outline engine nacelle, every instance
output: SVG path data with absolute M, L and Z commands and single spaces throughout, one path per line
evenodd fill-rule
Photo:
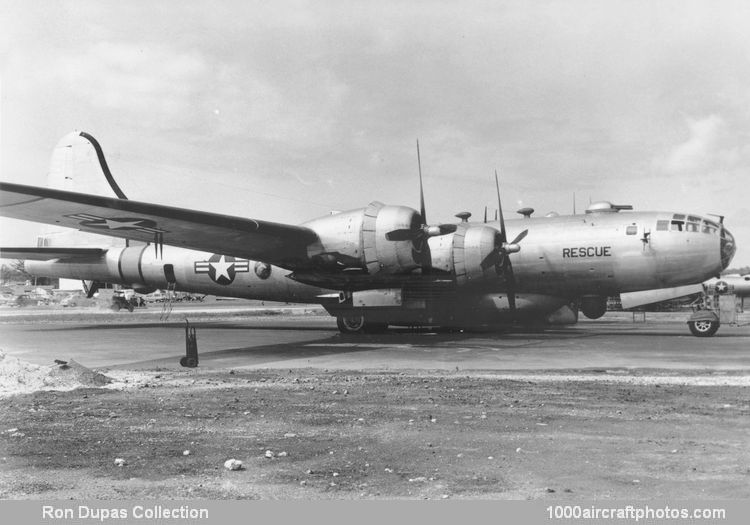
M 607 297 L 603 296 L 590 295 L 581 297 L 579 309 L 588 319 L 597 319 L 601 317 L 606 313 L 607 307 Z
M 402 206 L 389 206 L 376 201 L 369 204 L 367 208 L 348 211 L 316 219 L 304 224 L 316 232 L 321 241 L 309 248 L 309 256 L 323 265 L 366 269 L 370 275 L 382 272 L 388 274 L 399 274 L 408 273 L 419 267 L 429 265 L 429 259 L 426 239 L 420 240 L 418 235 L 422 225 L 422 218 L 416 210 Z
M 489 226 L 481 225 L 459 224 L 456 233 L 429 238 L 429 244 L 432 268 L 454 274 L 458 285 L 462 286 L 487 282 L 498 278 L 494 263 L 500 263 L 503 255 L 498 253 L 490 262 L 484 262 L 496 251 L 498 241 L 498 230 Z
M 469 226 L 458 228 L 453 237 L 453 247 L 452 254 L 456 281 L 459 286 L 469 285 L 497 279 L 497 275 L 494 264 L 486 264 L 483 269 L 483 262 L 495 251 L 496 245 L 497 230 L 488 226 Z

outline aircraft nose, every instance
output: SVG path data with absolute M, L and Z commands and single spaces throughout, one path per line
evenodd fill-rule
M 726 269 L 729 265 L 735 254 L 737 249 L 733 235 L 725 228 L 722 227 L 721 231 L 720 250 L 720 254 L 722 269 Z

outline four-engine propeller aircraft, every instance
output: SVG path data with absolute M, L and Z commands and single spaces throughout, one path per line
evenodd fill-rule
M 72 133 L 63 138 L 53 153 L 49 188 L 0 182 L 0 215 L 127 240 L 121 245 L 62 246 L 48 240 L 36 248 L 2 248 L 0 257 L 26 259 L 26 270 L 34 275 L 117 283 L 142 291 L 165 288 L 208 294 L 277 301 L 321 304 L 337 320 L 340 331 L 350 333 L 383 329 L 389 325 L 420 325 L 466 327 L 532 321 L 576 321 L 578 310 L 591 319 L 604 315 L 609 295 L 698 284 L 726 269 L 736 250 L 734 238 L 722 223 L 695 214 L 666 212 L 631 212 L 632 207 L 597 201 L 580 215 L 532 217 L 533 209 L 522 209 L 523 218 L 505 221 L 498 197 L 499 217 L 495 222 L 468 222 L 469 214 L 459 214 L 460 223 L 431 225 L 426 220 L 420 168 L 420 210 L 373 202 L 365 207 L 321 217 L 297 226 L 129 200 L 112 177 L 98 142 L 87 133 Z

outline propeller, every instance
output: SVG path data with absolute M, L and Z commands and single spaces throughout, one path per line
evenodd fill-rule
M 386 239 L 390 241 L 412 241 L 415 253 L 421 253 L 426 246 L 428 237 L 443 235 L 457 231 L 457 225 L 451 224 L 428 225 L 426 219 L 426 213 L 424 197 L 419 143 L 417 139 L 416 144 L 417 148 L 420 200 L 420 216 L 421 222 L 413 221 L 409 228 L 392 230 L 385 235 Z
M 495 237 L 495 247 L 491 253 L 487 255 L 480 265 L 483 271 L 494 265 L 497 274 L 505 276 L 509 305 L 512 313 L 516 312 L 515 289 L 516 285 L 509 254 L 519 252 L 521 248 L 519 244 L 528 234 L 528 229 L 524 230 L 515 237 L 512 242 L 507 243 L 507 233 L 503 215 L 502 208 L 497 171 L 495 171 L 495 178 L 498 203 L 498 213 L 500 224 L 500 231 Z

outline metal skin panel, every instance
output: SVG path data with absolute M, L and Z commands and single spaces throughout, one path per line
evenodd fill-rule
M 166 246 L 162 258 L 156 256 L 152 247 L 136 247 L 110 249 L 98 259 L 84 262 L 36 261 L 26 261 L 25 268 L 31 274 L 80 280 L 94 280 L 121 284 L 131 286 L 135 284 L 164 289 L 168 285 L 163 265 L 173 264 L 177 282 L 175 289 L 179 291 L 283 302 L 317 303 L 317 295 L 325 293 L 322 289 L 297 283 L 287 278 L 288 271 L 265 263 L 238 259 L 231 261 L 227 259 L 216 261 L 214 271 L 210 273 L 211 263 L 207 262 L 218 254 L 188 250 Z M 220 284 L 218 277 L 223 270 L 229 278 L 222 279 L 228 284 Z
M 312 230 L 317 234 L 319 241 L 308 249 L 308 256 L 313 258 L 327 255 L 340 256 L 340 260 L 348 260 L 350 264 L 357 262 L 360 264 L 364 255 L 361 247 L 364 209 L 354 209 L 315 219 L 303 225 Z
M 376 243 L 376 222 L 380 209 L 385 205 L 376 201 L 371 203 L 365 210 L 363 220 L 361 241 L 363 246 L 365 266 L 370 274 L 377 273 L 380 268 L 378 261 Z
M 703 283 L 710 293 L 733 293 L 739 297 L 746 297 L 750 296 L 750 275 L 741 275 L 735 274 L 733 275 L 725 275 L 718 278 L 711 279 Z
M 382 289 L 378 290 L 372 290 L 352 293 L 352 302 L 355 307 L 398 307 L 403 304 L 402 297 L 402 293 L 401 289 Z
M 308 251 L 311 257 L 327 258 L 329 262 L 335 262 L 356 268 L 366 268 L 371 275 L 383 272 L 387 274 L 406 274 L 418 267 L 413 254 L 413 244 L 411 240 L 388 241 L 386 234 L 395 230 L 408 230 L 412 228 L 417 211 L 403 206 L 387 206 L 375 201 L 366 208 L 344 212 L 310 221 L 304 225 L 317 234 L 320 242 Z
M 609 214 L 519 220 L 506 222 L 509 239 L 528 228 L 530 233 L 521 243 L 521 252 L 511 255 L 519 290 L 572 296 L 592 293 L 607 294 L 670 287 L 700 282 L 721 271 L 719 235 L 690 232 L 656 231 L 656 220 L 671 218 L 671 213 L 649 212 L 621 212 Z M 638 224 L 638 234 L 627 235 L 627 225 Z M 566 256 L 565 250 L 577 250 L 576 255 L 587 252 L 590 256 Z M 647 242 L 643 242 L 645 232 L 649 232 Z
M 431 254 L 432 268 L 446 272 L 454 272 L 454 242 L 455 233 L 451 233 L 445 235 L 430 237 L 428 240 L 429 249 Z
M 457 284 L 461 286 L 481 283 L 490 280 L 499 280 L 494 265 L 482 270 L 481 264 L 484 259 L 491 254 L 494 249 L 497 230 L 489 226 L 474 226 L 466 228 L 459 227 L 454 237 L 453 253 Z
M 723 295 L 719 297 L 719 314 L 720 322 L 727 324 L 737 322 L 737 301 L 735 295 Z
M 384 271 L 390 274 L 408 273 L 419 267 L 415 260 L 413 253 L 414 247 L 412 241 L 391 241 L 386 239 L 386 234 L 394 230 L 407 229 L 411 228 L 417 212 L 410 208 L 402 206 L 385 206 L 380 209 L 376 219 L 376 228 L 375 242 L 379 271 Z

